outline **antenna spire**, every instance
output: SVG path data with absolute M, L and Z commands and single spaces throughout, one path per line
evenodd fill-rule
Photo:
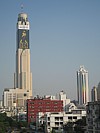
M 24 8 L 23 4 L 21 4 L 21 12 L 23 12 L 23 8 Z

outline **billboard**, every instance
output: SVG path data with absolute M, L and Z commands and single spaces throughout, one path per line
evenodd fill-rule
M 23 49 L 29 49 L 29 30 L 23 29 L 18 29 L 17 34 L 17 44 L 18 48 Z

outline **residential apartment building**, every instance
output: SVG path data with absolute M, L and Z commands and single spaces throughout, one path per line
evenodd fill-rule
M 86 111 L 81 109 L 75 109 L 77 110 L 73 110 L 70 112 L 47 112 L 44 114 L 41 112 L 40 111 L 37 115 L 37 120 L 36 122 L 37 124 L 36 123 L 37 131 L 39 127 L 40 129 L 40 125 L 44 123 L 45 128 L 45 132 L 48 133 L 49 133 L 53 130 L 52 129 L 56 130 L 56 132 L 63 132 L 63 125 L 67 123 L 68 122 L 74 122 L 80 119 L 82 119 L 82 117 L 86 116 Z
M 43 98 L 35 98 L 33 99 L 27 99 L 27 119 L 28 123 L 35 121 L 36 121 L 36 116 L 38 112 L 44 112 L 42 113 L 49 112 L 62 112 L 63 110 L 63 101 L 61 100 L 52 100 L 48 98 L 47 99 Z

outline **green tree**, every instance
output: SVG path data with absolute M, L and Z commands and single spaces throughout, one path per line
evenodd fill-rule
M 1 133 L 5 133 L 6 131 L 6 127 L 3 122 L 0 122 L 0 129 Z
M 6 113 L 0 113 L 0 122 L 4 122 L 7 116 L 6 117 Z
M 85 129 L 84 128 L 86 125 L 86 117 L 83 117 L 83 118 L 76 121 L 75 124 L 74 130 L 78 133 L 84 133 Z
M 54 129 L 52 129 L 51 133 L 56 133 Z
M 0 131 L 1 133 L 5 133 L 8 126 L 9 126 L 9 122 L 6 121 L 6 116 L 7 118 L 6 113 L 0 113 Z
M 27 127 L 28 123 L 27 125 L 27 122 L 23 121 L 17 122 L 16 119 L 12 119 L 12 118 L 7 116 L 6 113 L 0 113 L 0 133 L 5 133 L 7 129 L 8 130 L 10 128 L 18 127 L 19 128 L 23 127 Z
M 73 133 L 74 132 L 73 127 L 74 123 L 73 122 L 70 122 L 66 123 L 63 127 L 64 131 L 67 131 L 67 133 Z

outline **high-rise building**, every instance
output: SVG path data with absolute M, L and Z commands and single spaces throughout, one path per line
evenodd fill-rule
M 91 100 L 92 102 L 97 101 L 97 87 L 94 86 L 91 91 Z
M 29 31 L 30 27 L 27 14 L 23 13 L 21 13 L 18 15 L 17 28 L 17 40 L 16 55 L 16 72 L 14 76 L 14 88 L 18 88 L 21 89 L 26 92 L 29 92 L 29 99 L 32 95 L 32 74 L 30 70 L 30 52 L 29 37 Z
M 97 87 L 97 100 L 100 101 L 100 81 Z
M 78 70 L 77 73 L 77 91 L 78 101 L 79 105 L 87 104 L 88 101 L 89 103 L 89 92 L 88 79 L 88 70 L 87 72 L 84 68 L 84 66 L 80 66 L 79 72 Z

